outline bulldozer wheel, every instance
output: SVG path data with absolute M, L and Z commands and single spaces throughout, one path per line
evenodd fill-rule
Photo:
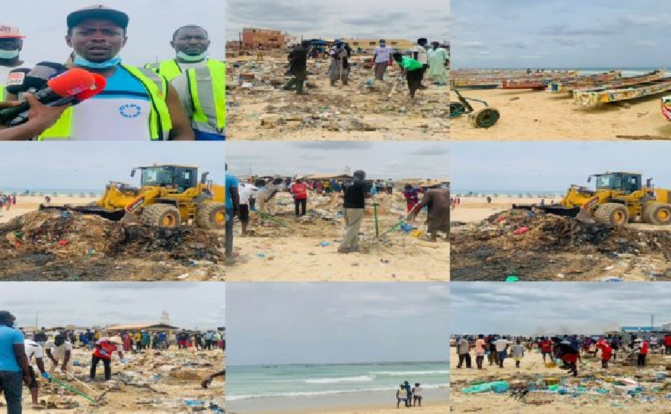
M 217 230 L 221 229 L 225 229 L 225 221 L 226 213 L 224 204 L 208 203 L 198 209 L 196 216 L 196 222 L 199 227 L 207 229 L 213 229 Z
M 671 224 L 671 205 L 664 203 L 652 203 L 645 207 L 643 213 L 643 218 L 644 222 L 656 225 L 667 225 Z
M 609 225 L 613 227 L 623 227 L 629 222 L 629 215 L 625 206 L 617 203 L 607 203 L 598 207 L 594 215 L 595 220 L 599 223 Z
M 166 204 L 154 204 L 144 208 L 141 214 L 140 219 L 141 223 L 149 226 L 167 228 L 176 228 L 180 226 L 181 220 L 179 210 L 174 206 Z
M 466 110 L 465 106 L 462 103 L 458 102 L 450 102 L 449 106 L 450 112 L 450 118 L 456 118 L 462 115 Z
M 485 108 L 478 111 L 474 112 L 469 115 L 469 121 L 472 126 L 478 128 L 489 128 L 495 125 L 498 121 L 500 117 L 500 113 L 497 109 L 491 108 Z

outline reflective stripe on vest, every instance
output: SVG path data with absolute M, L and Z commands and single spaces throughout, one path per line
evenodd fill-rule
M 210 60 L 206 67 L 189 69 L 186 71 L 191 99 L 193 107 L 193 121 L 197 124 L 206 124 L 216 128 L 218 133 L 223 133 L 225 128 L 226 116 L 225 77 L 226 68 L 224 63 L 219 61 Z M 203 109 L 203 105 L 209 108 L 215 108 L 215 113 L 206 113 Z
M 5 101 L 6 99 L 6 88 L 4 86 L 0 86 L 0 95 L 1 101 Z
M 182 70 L 175 59 L 170 59 L 172 60 L 168 60 L 160 62 L 159 67 L 157 71 L 159 74 L 163 76 L 170 82 L 180 75 L 182 72 Z
M 125 69 L 135 78 L 140 81 L 145 88 L 150 98 L 152 109 L 150 113 L 149 122 L 150 136 L 152 141 L 165 140 L 169 140 L 169 134 L 172 128 L 172 123 L 170 113 L 166 103 L 166 97 L 168 86 L 166 79 L 151 70 L 132 66 L 120 65 Z M 71 139 L 72 131 L 72 121 L 74 108 L 70 107 L 65 111 L 54 125 L 45 131 L 38 137 L 37 141 L 50 140 L 67 140 Z

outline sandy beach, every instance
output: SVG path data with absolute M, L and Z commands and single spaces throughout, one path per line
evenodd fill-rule
M 353 55 L 349 86 L 330 87 L 327 73 L 330 61 L 322 59 L 308 61 L 308 96 L 297 96 L 295 91 L 282 91 L 281 86 L 291 78 L 286 77 L 286 53 L 274 52 L 265 54 L 264 61 L 256 62 L 256 56 L 229 55 L 227 76 L 228 104 L 231 108 L 227 119 L 229 140 L 293 140 L 304 141 L 337 140 L 377 141 L 386 140 L 447 140 L 449 135 L 448 86 L 431 85 L 425 80 L 428 89 L 418 91 L 416 101 L 411 102 L 405 81 L 398 83 L 396 93 L 389 95 L 399 75 L 397 65 L 389 69 L 383 82 L 375 81 L 373 70 L 364 67 L 371 57 L 367 55 Z M 239 76 L 249 76 L 246 81 L 239 82 Z
M 455 140 L 491 140 L 495 141 L 556 140 L 619 140 L 618 136 L 648 137 L 644 139 L 671 139 L 671 124 L 662 115 L 660 109 L 660 98 L 670 93 L 627 101 L 621 104 L 613 103 L 597 108 L 586 108 L 574 103 L 573 99 L 567 94 L 554 94 L 542 91 L 493 89 L 489 90 L 465 90 L 461 90 L 462 96 L 484 100 L 500 111 L 501 117 L 496 125 L 488 129 L 474 128 L 469 124 L 467 114 L 451 120 L 450 139 Z M 474 109 L 484 108 L 480 103 L 473 102 Z
M 340 255 L 337 250 L 343 234 L 342 218 L 337 215 L 341 201 L 338 197 L 320 199 L 315 197 L 308 202 L 308 209 L 320 210 L 324 215 L 316 218 L 296 219 L 293 213 L 293 203 L 287 193 L 280 193 L 278 197 L 278 214 L 274 217 L 291 228 L 283 228 L 274 222 L 261 219 L 253 212 L 250 227 L 255 233 L 243 238 L 239 222 L 235 227 L 234 250 L 237 256 L 235 263 L 226 266 L 227 280 L 232 281 L 447 281 L 449 277 L 449 261 L 450 247 L 444 236 L 434 243 L 425 239 L 425 234 L 417 237 L 401 231 L 392 232 L 377 242 L 375 238 L 375 223 L 372 207 L 368 208 L 361 229 L 361 252 Z M 380 203 L 380 233 L 395 225 L 406 213 L 403 198 L 399 193 L 391 197 L 385 195 L 377 196 Z M 422 212 L 412 225 L 425 233 L 426 213 Z
M 661 356 L 657 356 L 657 364 L 653 363 L 642 369 L 638 369 L 634 366 L 625 366 L 619 361 L 611 363 L 608 371 L 602 370 L 600 359 L 584 358 L 579 370 L 579 377 L 574 379 L 558 368 L 546 368 L 541 355 L 536 349 L 526 352 L 519 369 L 515 368 L 513 359 L 507 359 L 503 369 L 493 366 L 489 366 L 486 357 L 483 366 L 484 370 L 476 370 L 474 353 L 472 350 L 473 369 L 457 368 L 458 358 L 455 348 L 451 348 L 451 403 L 456 413 L 493 412 L 520 413 L 595 413 L 627 413 L 668 412 L 668 400 L 664 398 L 665 393 L 661 390 L 650 402 L 643 398 L 634 398 L 609 385 L 618 378 L 631 377 L 643 382 L 657 371 L 666 369 L 664 363 L 671 362 L 671 358 Z M 610 391 L 604 395 L 591 391 L 577 396 L 543 392 L 530 392 L 527 396 L 527 403 L 511 398 L 509 393 L 497 394 L 492 392 L 476 394 L 463 394 L 462 389 L 474 383 L 503 380 L 508 382 L 511 386 L 537 380 L 539 378 L 555 378 L 561 380 L 566 379 L 568 386 L 585 386 L 589 391 L 600 386 Z M 659 384 L 663 390 L 670 384 Z M 647 388 L 655 385 L 645 384 Z M 621 361 L 623 355 L 617 355 Z

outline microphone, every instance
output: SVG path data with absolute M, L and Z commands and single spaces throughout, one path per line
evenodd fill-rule
M 91 90 L 96 88 L 96 78 L 89 72 L 83 69 L 75 68 L 51 79 L 47 83 L 47 87 L 40 90 L 35 93 L 35 98 L 43 104 L 50 106 L 60 106 L 75 101 L 78 94 Z M 16 125 L 27 120 L 27 113 L 29 109 L 29 105 L 26 101 L 14 107 L 4 109 L 0 111 L 0 123 L 7 125 Z M 86 98 L 88 94 L 81 95 Z
M 97 73 L 90 72 L 93 77 L 94 81 L 94 87 L 83 91 L 75 95 L 75 105 L 93 97 L 102 92 L 106 86 L 107 79 L 103 76 Z
M 59 63 L 45 61 L 39 63 L 26 74 L 21 83 L 13 86 L 11 90 L 8 89 L 8 92 L 18 96 L 20 93 L 27 92 L 33 93 L 44 88 L 48 80 L 68 70 L 67 67 Z
M 31 70 L 27 68 L 16 68 L 9 72 L 6 83 L 5 88 L 7 92 L 14 95 L 17 95 L 25 90 L 25 79 L 27 75 Z

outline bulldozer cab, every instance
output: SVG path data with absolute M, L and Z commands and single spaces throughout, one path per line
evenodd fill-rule
M 630 194 L 634 192 L 642 190 L 642 178 L 640 174 L 628 173 L 608 173 L 606 174 L 602 174 L 596 175 L 596 190 L 607 190 L 621 192 L 625 194 Z
M 172 188 L 176 189 L 178 193 L 182 193 L 188 189 L 196 187 L 198 183 L 198 171 L 196 167 L 190 167 L 169 165 L 165 166 L 142 167 L 138 168 L 141 172 L 141 187 L 159 187 Z M 135 168 L 130 175 L 134 176 L 136 169 Z

